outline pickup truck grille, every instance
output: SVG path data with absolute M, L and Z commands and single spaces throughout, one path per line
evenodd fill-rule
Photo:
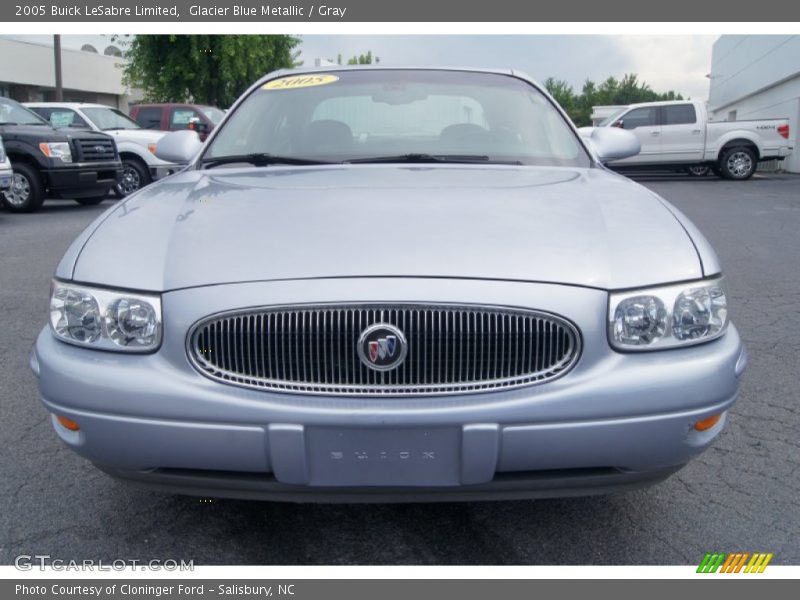
M 224 383 L 266 390 L 312 394 L 379 396 L 437 395 L 506 389 L 545 382 L 564 374 L 575 364 L 580 352 L 580 335 L 573 325 L 558 316 L 529 310 L 465 305 L 356 304 L 265 308 L 212 316 L 197 323 L 188 334 L 187 343 L 190 360 L 201 373 Z M 391 370 L 379 371 L 369 368 L 359 356 L 358 347 L 362 332 L 374 324 L 392 325 L 401 331 L 408 345 L 404 362 Z
M 88 162 L 111 161 L 116 160 L 116 150 L 114 141 L 110 139 L 77 139 L 76 143 L 78 151 L 78 162 Z

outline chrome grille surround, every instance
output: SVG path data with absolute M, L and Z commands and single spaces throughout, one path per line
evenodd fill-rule
M 576 364 L 581 352 L 581 337 L 577 328 L 564 318 L 550 313 L 522 308 L 453 304 L 383 303 L 349 303 L 258 307 L 210 315 L 194 324 L 187 335 L 187 354 L 194 367 L 209 378 L 224 383 L 267 391 L 320 395 L 391 396 L 420 396 L 473 393 L 503 390 L 547 382 L 566 374 Z M 391 323 L 404 332 L 408 343 L 408 355 L 403 363 L 390 371 L 376 371 L 365 367 L 358 356 L 357 343 L 362 330 L 376 323 Z

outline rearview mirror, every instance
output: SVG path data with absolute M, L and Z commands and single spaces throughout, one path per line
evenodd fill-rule
M 626 158 L 637 155 L 642 148 L 639 139 L 630 131 L 613 127 L 585 127 L 579 129 L 579 134 L 586 140 L 600 162 L 605 163 Z
M 161 138 L 157 143 L 155 155 L 164 161 L 181 164 L 189 163 L 199 152 L 203 145 L 198 136 L 198 132 L 191 130 L 182 130 L 169 133 Z

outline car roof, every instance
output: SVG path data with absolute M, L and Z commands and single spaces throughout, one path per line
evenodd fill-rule
M 652 106 L 664 106 L 680 104 L 695 104 L 695 101 L 689 100 L 668 100 L 666 101 L 658 101 L 650 102 L 634 103 L 627 106 L 628 109 L 641 107 Z

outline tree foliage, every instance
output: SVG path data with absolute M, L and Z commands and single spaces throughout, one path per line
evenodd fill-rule
M 299 38 L 287 35 L 137 35 L 127 44 L 125 55 L 128 60 L 124 67 L 123 80 L 125 84 L 142 90 L 146 101 L 155 102 L 191 102 L 227 108 L 256 80 L 274 69 L 297 66 Z
M 339 65 L 345 64 L 350 65 L 360 65 L 377 64 L 380 62 L 380 58 L 374 55 L 369 50 L 366 54 L 362 54 L 349 58 L 346 63 L 343 63 L 343 58 L 341 53 L 337 55 L 337 59 L 335 61 L 331 60 L 331 62 L 334 62 Z
M 682 100 L 684 96 L 671 90 L 664 93 L 655 92 L 647 83 L 639 80 L 636 74 L 625 74 L 620 81 L 612 76 L 598 85 L 590 79 L 586 80 L 580 93 L 576 93 L 572 87 L 567 82 L 549 77 L 544 83 L 547 90 L 566 111 L 577 126 L 591 125 L 592 106 L 607 105 L 626 105 L 634 103 L 670 100 Z

